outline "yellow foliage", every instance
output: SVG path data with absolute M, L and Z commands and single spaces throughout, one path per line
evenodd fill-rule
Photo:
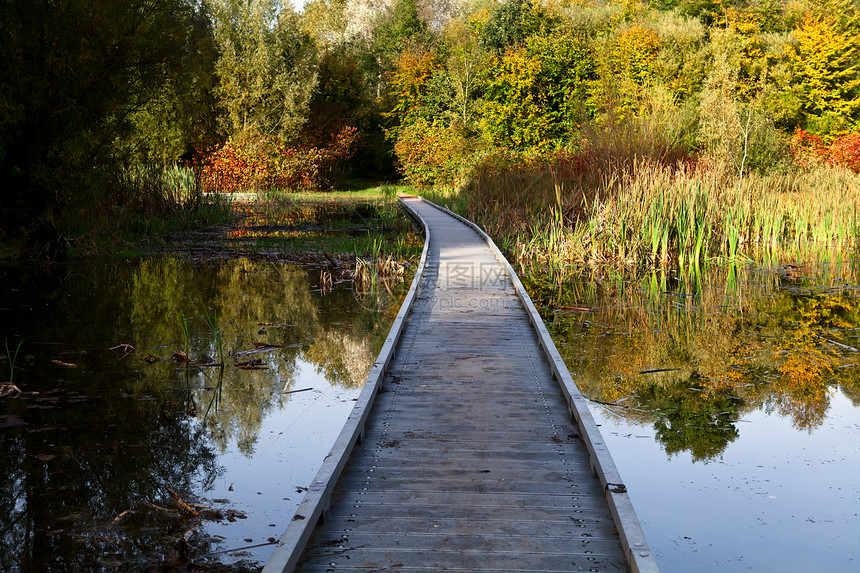
M 819 114 L 834 113 L 843 116 L 849 116 L 860 108 L 860 99 L 851 96 L 860 85 L 860 76 L 856 67 L 858 41 L 857 37 L 849 32 L 840 31 L 833 16 L 816 16 L 807 14 L 794 32 L 797 43 L 797 47 L 787 49 L 787 55 L 800 82 L 799 96 L 806 111 Z

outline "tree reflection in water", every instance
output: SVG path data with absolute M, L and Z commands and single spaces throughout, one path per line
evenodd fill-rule
M 261 423 L 267 413 L 290 400 L 289 391 L 296 390 L 297 359 L 312 362 L 331 384 L 353 387 L 362 383 L 386 335 L 390 320 L 382 313 L 365 310 L 345 288 L 320 297 L 311 274 L 294 265 L 237 260 L 224 263 L 192 264 L 169 255 L 133 263 L 92 266 L 7 267 L 0 270 L 3 305 L 0 338 L 25 342 L 15 378 L 24 395 L 0 401 L 0 464 L 0 570 L 96 570 L 135 569 L 178 557 L 177 540 L 187 537 L 197 555 L 208 552 L 211 540 L 192 534 L 199 519 L 177 510 L 168 487 L 191 500 L 204 497 L 210 484 L 224 471 L 217 455 L 234 442 L 247 456 L 253 453 Z M 182 365 L 169 357 L 186 347 L 193 362 L 205 355 L 218 360 L 216 335 L 203 319 L 207 310 L 217 315 L 226 366 Z M 231 354 L 254 349 L 263 344 L 265 351 L 253 355 L 265 369 L 239 370 Z M 107 350 L 121 343 L 134 345 L 136 352 L 129 354 Z
M 747 412 L 760 409 L 789 417 L 796 428 L 811 431 L 825 420 L 832 389 L 837 384 L 857 404 L 859 372 L 857 329 L 860 318 L 856 270 L 833 265 L 804 268 L 791 265 L 770 270 L 762 267 L 726 265 L 679 277 L 665 271 L 653 271 L 637 279 L 617 275 L 610 280 L 591 276 L 566 281 L 541 271 L 527 277 L 528 288 L 550 326 L 555 341 L 585 396 L 605 404 L 617 416 L 654 427 L 658 439 L 669 456 L 687 450 L 699 462 L 719 456 L 738 435 L 736 423 Z

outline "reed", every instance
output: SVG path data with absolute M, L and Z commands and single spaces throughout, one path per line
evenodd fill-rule
M 4 342 L 7 360 L 9 361 L 9 379 L 8 384 L 13 384 L 16 367 L 17 358 L 24 340 L 21 340 L 13 352 L 10 349 L 8 339 L 4 339 Z
M 682 163 L 671 165 L 650 158 L 612 165 L 608 160 L 570 172 L 557 163 L 477 172 L 450 203 L 463 214 L 478 222 L 521 261 L 530 260 L 542 267 L 601 265 L 694 267 L 710 259 L 748 260 L 751 253 L 793 253 L 809 244 L 845 249 L 856 247 L 860 226 L 857 215 L 860 204 L 860 175 L 827 165 L 813 170 L 773 175 L 750 173 L 733 180 Z
M 218 354 L 218 362 L 223 365 L 224 361 L 223 344 L 223 339 L 221 327 L 219 323 L 218 311 L 214 308 L 210 311 L 208 308 L 204 307 L 204 321 L 215 339 L 215 344 Z

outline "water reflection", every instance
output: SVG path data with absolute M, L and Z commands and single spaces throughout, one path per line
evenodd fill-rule
M 769 571 L 854 571 L 860 534 L 857 461 L 860 353 L 856 267 L 834 265 L 724 265 L 685 275 L 657 271 L 640 277 L 584 277 L 570 282 L 544 272 L 531 275 L 528 285 L 577 384 L 591 400 L 591 409 L 624 480 L 651 547 L 663 573 Z
M 251 463 L 260 458 L 261 428 L 266 453 L 284 465 L 298 463 L 272 444 L 308 410 L 323 408 L 310 423 L 326 424 L 327 403 L 349 408 L 349 396 L 361 386 L 388 331 L 387 313 L 367 310 L 345 286 L 322 295 L 316 280 L 320 271 L 308 272 L 295 265 L 240 260 L 192 264 L 171 255 L 122 264 L 50 266 L 7 266 L 0 269 L 0 337 L 13 347 L 24 341 L 13 378 L 24 394 L 0 400 L 0 465 L 0 570 L 113 570 L 182 561 L 184 551 L 197 556 L 253 538 L 256 545 L 280 534 L 286 524 L 271 516 L 254 536 L 233 523 L 251 507 L 226 479 L 243 457 Z M 295 483 L 282 483 L 268 491 L 264 503 L 273 506 L 295 491 Z M 168 487 L 190 502 L 200 501 L 200 517 L 178 510 Z M 239 505 L 228 509 L 210 500 L 219 496 Z M 218 527 L 206 525 L 206 519 L 222 522 Z M 320 459 L 329 448 L 317 445 Z M 12 363 L 8 356 L 0 364 L 5 369 Z M 250 370 L 235 366 L 250 360 Z M 181 351 L 192 363 L 176 358 Z M 329 423 L 337 431 L 342 420 Z
M 739 436 L 736 424 L 744 413 L 760 409 L 789 417 L 796 428 L 809 431 L 821 425 L 827 414 L 832 388 L 837 385 L 856 401 L 860 358 L 857 347 L 860 300 L 853 268 L 784 266 L 770 269 L 749 265 L 727 265 L 709 269 L 706 273 L 678 276 L 666 271 L 653 271 L 635 280 L 620 276 L 605 279 L 591 276 L 560 282 L 540 272 L 529 277 L 529 288 L 540 303 L 561 352 L 582 390 L 589 398 L 607 405 L 616 416 L 652 425 L 667 454 L 689 451 L 696 461 L 714 458 Z

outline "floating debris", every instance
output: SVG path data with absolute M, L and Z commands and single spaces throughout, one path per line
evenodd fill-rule
M 249 370 L 266 369 L 269 367 L 262 364 L 262 359 L 256 358 L 258 359 L 250 359 L 245 361 L 237 362 L 235 365 L 237 368 Z
M 8 396 L 17 395 L 21 394 L 22 392 L 15 384 L 11 383 L 7 383 L 3 384 L 0 384 L 0 399 Z
M 130 344 L 122 343 L 108 349 L 110 350 L 121 353 L 124 357 L 128 355 L 136 352 L 136 348 Z

